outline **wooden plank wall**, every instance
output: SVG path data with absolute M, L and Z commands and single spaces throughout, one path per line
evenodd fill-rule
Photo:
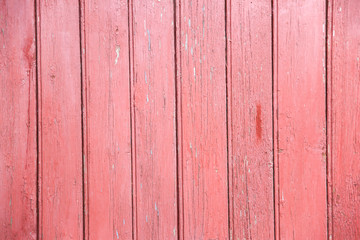
M 77 1 L 35 0 L 0 0 L 0 231 L 2 239 L 360 239 L 360 123 L 360 62 L 360 2 L 356 0 L 261 0 L 257 1 L 243 0 L 210 1 L 200 0 L 81 0 Z

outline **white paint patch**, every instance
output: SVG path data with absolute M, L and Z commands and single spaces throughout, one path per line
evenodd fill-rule
M 155 211 L 157 212 L 157 216 L 159 216 L 159 210 L 158 210 L 156 202 L 155 203 Z
M 116 52 L 115 65 L 118 63 L 119 54 L 120 50 L 120 46 L 116 46 Z
M 150 32 L 151 31 L 147 30 L 148 38 L 148 48 L 149 52 L 151 49 L 151 41 Z

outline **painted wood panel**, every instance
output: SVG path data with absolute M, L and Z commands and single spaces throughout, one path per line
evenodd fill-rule
M 228 101 L 229 149 L 230 160 L 229 165 L 229 182 L 230 190 L 229 194 L 230 206 L 230 233 L 233 239 L 272 239 L 274 235 L 273 173 L 273 166 L 272 97 L 272 48 L 271 1 L 255 1 L 233 0 L 229 2 L 227 19 L 228 53 Z
M 360 19 L 360 3 L 355 0 L 302 0 L 247 1 L 243 0 L 209 1 L 103 0 L 76 1 L 36 0 L 15 1 L 1 0 L 0 5 L 0 203 L 0 233 L 3 239 L 256 239 L 360 239 L 360 204 L 359 125 Z
M 0 112 L 0 234 L 2 239 L 35 239 L 37 231 L 36 226 L 36 163 L 37 159 L 36 128 L 36 96 L 35 37 L 34 1 L 29 0 L 25 1 L 0 1 Z
M 328 54 L 329 64 L 328 82 L 329 130 L 329 165 L 331 169 L 329 173 L 329 178 L 330 182 L 329 189 L 330 192 L 329 199 L 331 205 L 330 220 L 330 229 L 333 234 L 329 236 L 333 239 L 360 239 L 360 166 L 359 162 L 360 158 L 360 85 L 359 81 L 360 75 L 360 14 L 360 2 L 355 0 L 343 1 L 330 1 L 330 14 L 331 24 L 328 32 L 330 46 Z
M 138 239 L 177 239 L 177 201 L 176 160 L 176 126 L 175 85 L 175 74 L 174 17 L 174 7 L 171 1 L 131 1 L 132 23 L 133 64 L 132 91 L 132 98 L 134 110 L 133 148 L 134 148 L 135 174 L 136 220 L 136 235 Z
M 88 230 L 88 239 L 130 239 L 132 235 L 131 160 L 131 135 L 130 108 L 129 55 L 128 16 L 128 1 L 95 1 L 84 1 L 83 5 L 84 11 L 84 40 L 85 60 L 82 65 L 85 72 L 86 98 L 86 116 L 84 120 L 86 124 L 86 137 L 85 141 L 86 147 L 87 176 Z
M 179 162 L 182 167 L 182 191 L 181 196 L 183 203 L 182 209 L 183 217 L 182 230 L 184 239 L 228 239 L 228 196 L 227 173 L 227 135 L 226 112 L 226 84 L 225 49 L 226 45 L 225 34 L 225 1 L 204 1 L 180 1 L 180 30 L 181 35 L 180 42 L 180 66 L 181 80 L 177 83 L 180 85 L 178 94 L 182 96 L 178 106 L 181 110 L 181 140 L 181 154 L 182 158 Z
M 80 51 L 79 4 L 73 4 L 68 1 L 50 1 L 38 1 L 38 15 L 39 27 L 38 31 L 39 79 L 40 133 L 40 150 L 41 154 L 40 185 L 41 196 L 40 200 L 40 239 L 83 239 L 83 213 L 82 182 L 82 137 L 81 114 L 81 78 Z
M 275 115 L 276 126 L 275 133 L 277 149 L 276 162 L 278 169 L 278 181 L 275 188 L 278 192 L 279 199 L 275 199 L 278 206 L 279 218 L 277 223 L 280 238 L 289 239 L 327 239 L 326 170 L 326 127 L 325 108 L 326 104 L 325 97 L 325 13 L 325 1 L 308 0 L 304 1 L 291 1 L 279 0 L 274 2 L 276 10 L 276 15 L 274 20 L 276 40 L 274 48 L 276 86 L 274 90 L 276 104 Z

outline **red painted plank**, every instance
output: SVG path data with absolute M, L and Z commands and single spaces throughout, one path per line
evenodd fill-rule
M 328 59 L 330 59 L 330 65 L 328 65 L 328 71 L 329 119 L 329 130 L 328 132 L 331 144 L 329 151 L 329 165 L 333 167 L 330 172 L 330 179 L 332 183 L 329 188 L 332 211 L 331 216 L 332 216 L 330 228 L 333 232 L 332 239 L 360 239 L 360 166 L 359 162 L 360 158 L 360 87 L 359 81 L 360 71 L 360 14 L 360 2 L 356 0 L 342 1 L 330 1 L 332 13 L 332 25 L 329 32 L 330 46 L 328 53 Z
M 82 239 L 83 235 L 82 160 L 81 99 L 80 52 L 79 15 L 79 6 L 66 1 L 55 1 L 40 1 L 38 16 L 40 22 L 38 32 L 39 46 L 39 84 L 41 88 L 40 96 L 41 160 L 41 195 L 40 204 L 41 208 L 40 231 L 40 237 L 44 239 Z
M 169 1 L 131 1 L 133 36 L 133 66 L 134 70 L 132 92 L 134 107 L 134 142 L 135 154 L 134 159 L 135 163 L 136 185 L 136 227 L 138 239 L 177 239 L 177 209 L 176 180 L 176 145 L 175 96 L 174 21 L 174 12 L 173 3 Z
M 85 15 L 85 63 L 86 93 L 87 97 L 86 104 L 86 124 L 87 166 L 88 214 L 89 222 L 88 230 L 89 234 L 88 239 L 130 239 L 132 235 L 131 171 L 131 154 L 130 101 L 129 68 L 128 23 L 128 8 L 127 1 L 114 2 L 109 0 L 103 1 L 84 1 Z
M 272 52 L 271 1 L 257 1 L 233 0 L 228 4 L 230 10 L 227 16 L 228 26 L 227 30 L 228 36 L 228 61 L 229 137 L 229 146 L 230 161 L 229 165 L 230 203 L 230 219 L 231 235 L 233 239 L 274 239 L 273 175 L 272 132 Z
M 327 235 L 326 180 L 326 160 L 325 156 L 326 146 L 325 99 L 325 1 L 310 0 L 304 1 L 293 1 L 279 0 L 274 2 L 277 14 L 274 21 L 277 31 L 275 32 L 277 41 L 275 46 L 276 70 L 276 86 L 274 90 L 277 97 L 275 115 L 278 127 L 275 134 L 277 141 L 277 157 L 279 180 L 276 187 L 279 192 L 279 203 L 279 221 L 280 237 L 286 239 L 326 239 Z
M 181 120 L 182 131 L 181 135 L 182 157 L 180 163 L 182 167 L 182 173 L 183 223 L 183 239 L 228 239 L 227 149 L 226 99 L 225 36 L 225 1 L 202 1 L 181 1 L 180 22 L 181 40 L 180 69 L 181 75 L 180 88 L 181 100 L 178 105 L 181 110 Z
M 34 1 L 28 0 L 26 1 L 1 1 L 0 6 L 0 103 L 1 107 L 0 120 L 0 234 L 2 239 L 36 239 L 36 162 L 37 158 L 36 141 L 36 80 L 35 57 L 35 30 Z

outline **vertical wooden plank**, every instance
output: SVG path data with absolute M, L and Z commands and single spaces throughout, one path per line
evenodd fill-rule
M 327 239 L 326 176 L 326 156 L 325 83 L 325 1 L 310 0 L 298 1 L 279 0 L 274 3 L 278 11 L 275 19 L 277 39 L 275 55 L 277 59 L 276 88 L 277 101 L 276 120 L 278 125 L 276 136 L 278 143 L 278 150 L 279 184 L 279 216 L 280 238 L 289 239 Z
M 134 104 L 134 131 L 136 178 L 136 195 L 137 235 L 138 239 L 177 239 L 177 206 L 176 183 L 176 159 L 175 82 L 174 9 L 172 1 L 153 1 L 132 1 L 133 21 L 133 43 L 134 50 L 133 54 L 134 74 L 132 91 Z
M 39 63 L 39 83 L 41 87 L 40 97 L 41 105 L 41 150 L 41 200 L 40 238 L 45 239 L 82 239 L 83 235 L 82 162 L 81 93 L 80 59 L 79 6 L 66 1 L 39 1 L 39 17 L 40 21 L 39 28 L 39 53 L 41 61 Z
M 35 32 L 34 1 L 30 0 L 24 1 L 11 1 L 5 0 L 0 2 L 0 103 L 1 107 L 0 120 L 0 234 L 2 239 L 36 239 L 36 161 L 37 157 L 36 122 L 36 80 L 35 57 Z
M 258 1 L 232 0 L 228 6 L 230 15 L 226 19 L 230 22 L 227 29 L 229 39 L 228 50 L 230 57 L 228 64 L 229 76 L 228 83 L 230 116 L 229 121 L 229 139 L 231 145 L 229 171 L 231 209 L 230 213 L 231 235 L 233 239 L 270 239 L 274 238 L 273 178 L 272 131 L 272 52 L 271 1 Z
M 360 85 L 359 81 L 360 71 L 360 2 L 355 0 L 342 1 L 330 1 L 332 13 L 332 28 L 328 35 L 331 42 L 331 47 L 328 52 L 330 60 L 328 79 L 328 93 L 330 96 L 328 104 L 331 110 L 329 112 L 330 124 L 328 133 L 331 140 L 331 146 L 329 158 L 332 167 L 331 172 L 332 188 L 329 189 L 332 195 L 332 220 L 331 218 L 333 234 L 332 239 L 360 239 L 360 163 Z
M 132 235 L 131 173 L 131 147 L 129 68 L 128 15 L 127 1 L 102 1 L 94 0 L 84 2 L 85 12 L 85 63 L 86 93 L 87 97 L 86 104 L 86 140 L 88 171 L 87 180 L 88 198 L 89 234 L 88 239 L 130 239 Z
M 180 94 L 181 122 L 182 127 L 181 140 L 182 150 L 183 199 L 184 239 L 228 239 L 228 208 L 227 165 L 227 135 L 226 112 L 226 90 L 225 51 L 226 44 L 225 35 L 225 1 L 200 1 L 181 1 L 181 14 L 180 18 L 181 30 L 181 54 L 180 58 L 181 68 Z

